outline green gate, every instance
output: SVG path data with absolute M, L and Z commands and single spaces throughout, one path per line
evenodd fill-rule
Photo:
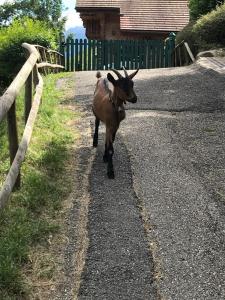
M 107 70 L 112 68 L 119 69 L 123 66 L 127 69 L 135 69 L 139 68 L 141 69 L 162 68 L 174 66 L 172 56 L 175 45 L 174 38 L 174 34 L 170 34 L 170 36 L 166 41 L 162 40 L 88 40 L 68 39 L 62 46 L 61 50 L 65 57 L 65 67 L 66 71 L 76 71 L 99 70 Z

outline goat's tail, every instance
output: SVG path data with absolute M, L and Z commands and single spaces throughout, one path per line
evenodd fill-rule
M 101 72 L 99 71 L 97 71 L 96 75 L 97 79 L 101 78 L 102 76 Z

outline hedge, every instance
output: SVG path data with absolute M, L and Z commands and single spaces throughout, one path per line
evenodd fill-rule
M 183 40 L 187 41 L 193 52 L 196 55 L 198 52 L 215 48 L 221 48 L 225 47 L 225 4 L 220 5 L 216 9 L 205 15 L 201 17 L 195 22 L 193 22 L 186 26 L 177 36 L 177 44 Z
M 219 6 L 214 10 L 198 19 L 196 23 L 193 28 L 193 32 L 198 36 L 198 40 L 203 43 L 210 44 L 216 44 L 221 46 L 225 46 L 225 4 L 224 4 L 220 6 Z
M 0 28 L 0 90 L 1 90 L 7 87 L 21 68 L 25 61 L 24 49 L 20 46 L 24 42 L 34 44 L 39 44 L 43 46 L 52 48 L 56 48 L 57 44 L 56 42 L 57 38 L 57 31 L 53 29 L 48 27 L 46 23 L 42 21 L 34 20 L 28 18 L 24 18 L 19 20 L 14 20 L 10 26 Z

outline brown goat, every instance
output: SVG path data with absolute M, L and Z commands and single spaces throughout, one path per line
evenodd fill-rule
M 137 97 L 133 89 L 133 83 L 132 79 L 137 73 L 139 69 L 132 73 L 133 74 L 128 75 L 128 74 L 124 67 L 125 78 L 116 70 L 112 69 L 112 70 L 117 76 L 118 78 L 116 81 L 110 73 L 107 74 L 107 79 L 103 79 L 100 72 L 97 72 L 96 76 L 98 79 L 94 95 L 93 106 L 93 112 L 95 116 L 95 130 L 93 140 L 93 147 L 97 147 L 98 143 L 98 132 L 100 121 L 101 121 L 106 125 L 106 129 L 105 152 L 103 158 L 103 162 L 108 163 L 107 168 L 107 172 L 108 178 L 113 179 L 114 175 L 113 160 L 112 160 L 114 152 L 113 145 L 114 140 L 121 121 L 125 118 L 125 111 L 124 104 L 126 104 L 126 101 L 133 103 L 137 103 Z M 109 90 L 108 81 L 113 85 L 113 89 Z

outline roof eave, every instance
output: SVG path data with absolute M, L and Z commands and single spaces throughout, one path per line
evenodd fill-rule
M 147 33 L 161 33 L 174 32 L 178 32 L 182 29 L 172 29 L 174 30 L 170 29 L 172 30 L 166 29 L 162 30 L 161 28 L 160 30 L 154 29 L 141 29 L 137 30 L 131 29 L 121 29 L 120 28 L 121 32 L 134 33 L 146 34 Z
M 75 9 L 76 11 L 80 13 L 85 12 L 102 11 L 100 12 L 105 11 L 120 11 L 120 8 L 116 7 L 80 7 L 76 6 Z

